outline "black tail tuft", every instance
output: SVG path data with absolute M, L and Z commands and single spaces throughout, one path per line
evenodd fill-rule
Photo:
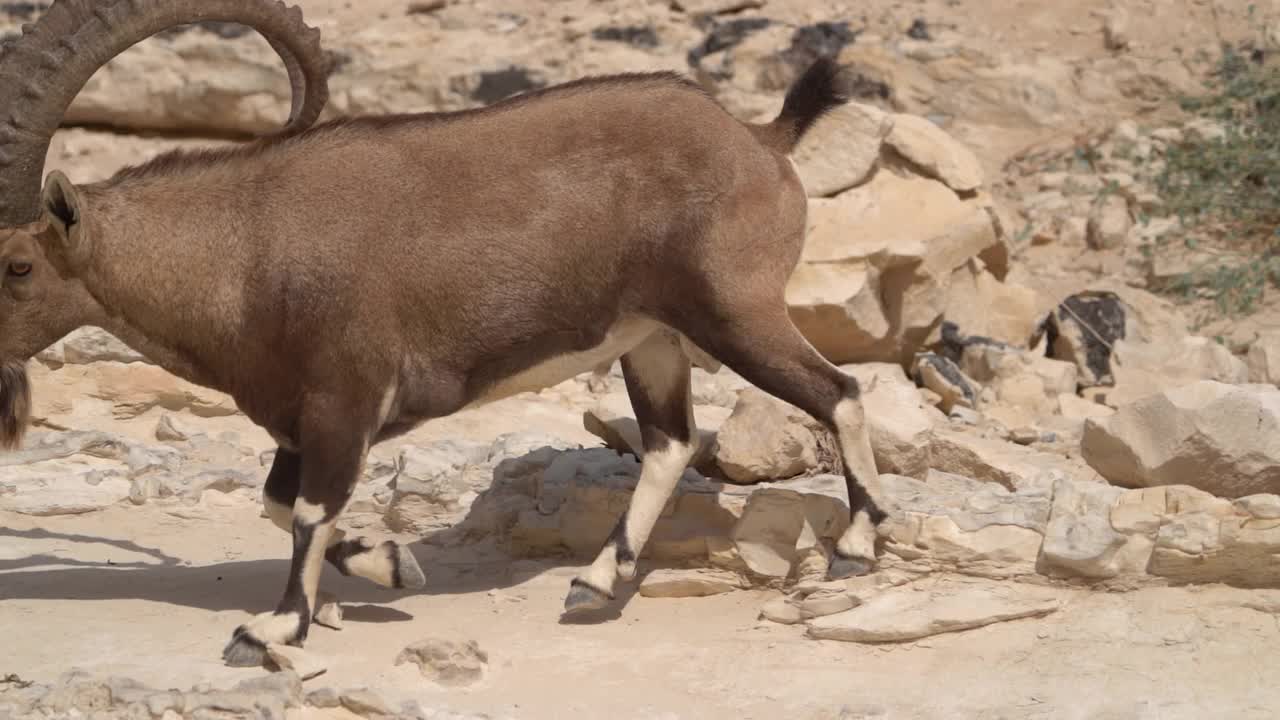
M 833 109 L 847 102 L 849 98 L 840 91 L 839 77 L 843 67 L 830 58 L 820 58 L 812 64 L 788 90 L 780 115 L 767 128 L 772 131 L 771 145 L 784 152 L 790 152 L 817 120 Z

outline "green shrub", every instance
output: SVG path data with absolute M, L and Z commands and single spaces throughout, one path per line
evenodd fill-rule
M 1195 132 L 1196 122 L 1183 143 L 1168 147 L 1165 166 L 1153 179 L 1168 215 L 1178 217 L 1180 228 L 1165 240 L 1182 243 L 1192 249 L 1201 248 L 1227 252 L 1237 260 L 1210 264 L 1160 289 L 1191 295 L 1211 295 L 1223 313 L 1251 313 L 1268 287 L 1280 286 L 1280 67 L 1266 50 L 1226 46 L 1209 77 L 1208 90 L 1204 95 L 1180 99 L 1183 108 L 1199 118 L 1202 132 Z

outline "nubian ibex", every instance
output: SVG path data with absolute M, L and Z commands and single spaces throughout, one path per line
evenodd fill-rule
M 783 292 L 805 241 L 807 198 L 790 153 L 817 118 L 842 103 L 838 65 L 819 59 L 789 88 L 777 119 L 762 125 L 738 121 L 696 84 L 673 73 L 629 74 L 578 80 L 467 111 L 352 118 L 314 124 L 326 100 L 328 66 L 316 31 L 304 26 L 300 11 L 262 0 L 60 0 L 4 52 L 0 65 L 0 441 L 18 444 L 30 405 L 25 361 L 76 327 L 101 325 L 179 377 L 229 394 L 251 420 L 270 431 L 279 446 L 263 492 L 269 516 L 293 537 L 292 565 L 279 607 L 236 628 L 222 655 L 232 666 L 261 663 L 267 643 L 303 644 L 312 618 L 322 564 L 396 588 L 423 586 L 425 576 L 407 547 L 345 536 L 336 526 L 372 445 L 464 408 L 556 384 L 619 357 L 645 449 L 638 489 L 595 561 L 569 584 L 567 613 L 608 604 L 618 578 L 629 580 L 659 514 L 695 450 L 688 344 L 823 422 L 839 439 L 852 517 L 828 572 L 833 578 L 861 574 L 875 563 L 877 475 L 858 385 L 806 342 L 789 318 Z M 56 171 L 42 181 L 44 154 L 67 106 L 97 68 L 132 45 L 170 26 L 208 20 L 243 23 L 263 33 L 283 59 L 295 92 L 285 132 L 225 149 L 170 153 L 93 184 L 78 186 Z

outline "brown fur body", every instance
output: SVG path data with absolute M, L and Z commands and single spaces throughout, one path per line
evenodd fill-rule
M 0 63 L 36 56 L 60 26 L 106 57 L 178 17 L 234 17 L 241 5 L 281 51 L 296 89 L 291 132 L 237 149 L 169 155 L 83 188 L 52 172 L 37 200 L 12 196 L 0 208 L 8 218 L 40 218 L 0 233 L 0 443 L 15 441 L 29 401 L 19 364 L 75 327 L 100 324 L 177 376 L 229 393 L 243 411 L 280 441 L 262 496 L 269 518 L 294 538 L 292 565 L 279 607 L 237 628 L 223 656 L 233 666 L 261 663 L 267 644 L 305 642 L 323 563 L 392 588 L 420 588 L 426 579 L 408 547 L 346 536 L 337 526 L 371 446 L 435 417 L 569 379 L 619 357 L 646 451 L 635 496 L 594 563 L 571 583 L 565 610 L 582 611 L 607 603 L 616 579 L 630 579 L 657 517 L 694 453 L 688 343 L 826 424 L 836 435 L 848 484 L 851 518 L 830 566 L 832 578 L 864 572 L 874 564 L 878 482 L 856 381 L 822 358 L 789 321 L 783 292 L 802 250 L 808 201 L 789 154 L 809 126 L 843 100 L 836 91 L 837 66 L 819 60 L 793 85 L 775 122 L 758 126 L 738 121 L 694 85 L 672 74 L 630 75 L 579 81 L 469 112 L 345 120 L 307 129 L 324 97 L 317 42 L 301 43 L 289 33 L 307 33 L 299 12 L 257 0 L 183 1 L 121 0 L 93 7 L 80 0 L 65 0 Z M 44 145 L 0 122 L 0 166 L 9 158 L 26 174 Z M 79 58 L 72 74 L 49 86 L 64 100 L 91 68 Z M 14 117 L 30 110 L 49 126 L 55 114 L 28 96 Z M 5 137 L 22 152 L 5 154 Z
M 556 355 L 594 348 L 623 316 L 647 317 L 695 336 L 714 329 L 717 285 L 765 285 L 779 291 L 799 257 L 805 222 L 805 194 L 787 158 L 761 145 L 749 129 L 684 80 L 643 76 L 611 82 L 590 82 L 480 113 L 417 119 L 339 122 L 259 151 L 233 151 L 187 162 L 165 158 L 84 191 L 84 217 L 94 253 L 88 285 L 103 287 L 99 301 L 129 319 L 136 334 L 167 341 L 158 353 L 180 357 L 178 373 L 231 394 L 253 420 L 295 443 L 300 406 L 309 387 L 341 387 L 377 399 L 387 386 L 399 387 L 392 427 L 451 413 L 477 400 L 495 381 Z

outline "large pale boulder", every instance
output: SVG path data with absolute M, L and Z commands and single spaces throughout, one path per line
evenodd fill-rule
M 996 578 L 1006 578 L 1033 575 L 1049 516 L 1053 482 L 1048 478 L 1027 483 L 1018 491 L 1010 491 L 998 485 L 938 471 L 930 471 L 923 481 L 885 473 L 880 478 L 888 517 L 880 532 L 886 536 L 886 553 L 935 569 Z
M 945 286 L 945 301 L 941 317 L 946 321 L 956 324 L 965 334 L 985 337 L 1015 345 L 1024 345 L 1033 335 L 1040 318 L 1038 295 L 1033 289 L 1013 283 L 1002 282 L 984 267 L 979 259 L 973 258 L 953 270 Z
M 893 127 L 893 117 L 873 106 L 852 102 L 831 111 L 815 122 L 798 144 L 792 155 L 802 182 L 810 197 L 827 197 L 861 184 L 875 168 L 879 160 L 883 143 Z
M 1212 339 L 1198 336 L 1188 336 L 1175 340 L 1148 342 L 1121 340 L 1114 344 L 1112 368 L 1116 387 L 1107 391 L 1104 398 L 1107 404 L 1117 409 L 1165 390 L 1205 380 L 1234 384 L 1248 383 L 1249 372 L 1247 365 L 1226 347 Z
M 811 638 L 866 643 L 905 642 L 944 633 L 963 631 L 1001 622 L 1046 616 L 1058 610 L 1061 603 L 1054 590 L 1026 585 L 1009 585 L 976 582 L 948 584 L 925 591 L 915 587 L 895 589 L 873 597 L 866 603 L 845 612 L 815 619 L 808 623 L 808 634 Z
M 1113 484 L 1128 487 L 1146 487 L 1177 484 L 1190 485 L 1230 499 L 1254 494 L 1280 492 L 1280 389 L 1270 386 L 1235 386 L 1213 381 L 1201 381 L 1156 393 L 1121 408 L 1110 417 L 1086 421 L 1081 453 L 1086 461 Z
M 821 576 L 826 570 L 830 549 L 850 522 L 843 476 L 819 475 L 747 487 L 715 483 L 687 469 L 660 516 L 640 558 L 690 567 L 719 567 L 765 583 L 780 582 L 789 577 Z M 494 470 L 492 485 L 481 493 L 456 531 L 458 540 L 492 538 L 513 557 L 533 557 L 566 554 L 587 559 L 596 555 L 630 502 L 641 469 L 634 457 L 603 448 L 561 451 L 548 447 L 501 461 Z
M 933 426 L 945 424 L 945 416 L 935 408 L 925 402 L 920 393 L 899 365 L 884 363 L 869 363 L 841 367 L 859 380 L 863 403 L 877 469 L 882 473 L 893 473 L 914 477 L 923 477 L 929 467 L 931 441 Z
M 954 190 L 960 192 L 973 192 L 983 185 L 983 168 L 975 153 L 925 117 L 908 114 L 896 114 L 892 116 L 893 127 L 886 141 L 896 151 L 931 177 L 941 181 Z
M 390 484 L 393 494 L 385 515 L 386 524 L 394 531 L 422 533 L 448 525 L 452 519 L 452 513 L 460 509 L 469 494 L 473 494 L 464 474 L 466 466 L 481 464 L 487 459 L 489 445 L 460 441 L 444 441 L 425 447 L 404 447 L 396 459 L 396 470 Z
M 1093 470 L 1082 464 L 1078 465 L 1061 455 L 1039 451 L 1001 440 L 948 429 L 938 429 L 934 431 L 931 452 L 931 467 L 941 471 L 998 484 L 1008 489 L 1015 490 L 1052 474 L 1063 475 L 1083 480 L 1098 477 Z
M 737 405 L 717 434 L 715 458 L 719 468 L 730 481 L 743 484 L 790 478 L 810 471 L 829 470 L 839 467 L 838 454 L 834 438 L 818 421 L 803 411 L 753 387 L 741 391 Z
M 1250 346 L 1247 356 L 1247 364 L 1250 382 L 1259 383 L 1280 384 L 1280 331 L 1264 331 L 1258 336 Z
M 928 337 L 953 301 L 979 296 L 987 300 L 999 300 L 988 280 L 999 284 L 992 275 L 968 269 L 955 276 L 956 270 L 1000 242 L 991 216 L 982 202 L 961 199 L 942 182 L 886 168 L 875 173 L 867 183 L 834 197 L 810 200 L 809 228 L 801 262 L 787 285 L 787 300 L 793 320 L 813 345 L 828 358 L 839 363 L 877 361 L 898 362 L 910 357 Z M 949 298 L 950 287 L 957 282 L 968 285 Z M 997 313 L 996 326 L 1008 325 L 1002 313 Z

